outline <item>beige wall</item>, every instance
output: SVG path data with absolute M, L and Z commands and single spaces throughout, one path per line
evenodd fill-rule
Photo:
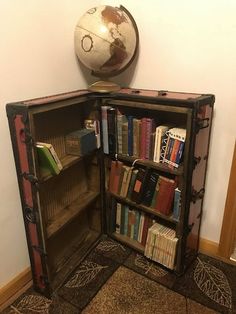
M 201 237 L 218 242 L 219 238 L 236 129 L 235 119 L 236 115 L 236 97 L 234 93 L 236 77 L 236 24 L 235 20 L 236 4 L 234 0 L 223 1 L 219 0 L 179 0 L 148 0 L 144 2 L 135 0 L 123 0 L 122 4 L 134 15 L 140 31 L 140 50 L 136 68 L 132 68 L 116 79 L 134 87 L 175 90 L 195 92 L 212 93 L 216 95 L 215 113 L 208 172 Z M 88 8 L 100 3 L 120 4 L 122 1 L 108 1 L 22 0 L 0 0 L 0 7 L 0 121 L 1 140 L 0 185 L 1 196 L 0 201 L 0 288 L 29 265 L 18 190 L 5 110 L 5 104 L 12 101 L 67 91 L 85 87 L 86 83 L 82 76 L 73 51 L 73 33 L 75 24 L 79 16 Z M 131 80 L 131 72 L 135 73 Z
M 29 263 L 19 196 L 13 159 L 5 110 L 5 104 L 9 102 L 84 88 L 86 84 L 79 69 L 73 47 L 73 32 L 76 23 L 81 14 L 92 6 L 96 5 L 97 1 L 57 0 L 48 1 L 44 0 L 37 1 L 33 0 L 0 0 L 0 132 L 1 136 L 0 145 L 1 158 L 0 167 L 0 268 L 0 287 L 4 285 L 27 267 Z
M 149 0 L 145 1 L 123 0 L 122 4 L 132 13 L 139 27 L 140 35 L 140 51 L 135 73 L 130 85 L 137 87 L 181 91 L 185 91 L 215 94 L 216 98 L 207 180 L 201 233 L 201 237 L 215 242 L 219 242 L 222 221 L 227 188 L 236 132 L 236 41 L 236 0 L 230 0 L 197 0 Z M 109 0 L 100 2 L 115 5 L 122 1 Z

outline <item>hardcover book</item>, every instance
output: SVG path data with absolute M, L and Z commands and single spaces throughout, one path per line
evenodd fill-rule
M 39 164 L 42 175 L 47 175 L 49 174 L 56 175 L 60 173 L 60 170 L 56 162 L 47 146 L 40 144 L 37 143 L 36 146 L 39 162 Z

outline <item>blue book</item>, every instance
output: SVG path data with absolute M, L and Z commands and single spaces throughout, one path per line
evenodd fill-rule
M 128 119 L 128 155 L 131 156 L 133 155 L 133 116 L 129 116 L 127 117 Z
M 126 205 L 124 205 L 124 233 L 122 234 L 127 235 L 128 233 L 128 219 L 129 207 Z
M 140 218 L 140 213 L 139 211 L 135 211 L 135 220 L 134 231 L 134 235 L 133 239 L 137 241 L 138 239 L 139 230 Z
M 174 202 L 173 213 L 173 217 L 175 220 L 179 220 L 180 211 L 181 207 L 181 191 L 177 188 L 176 187 L 174 194 Z
M 181 141 L 179 147 L 179 148 L 176 159 L 175 163 L 178 165 L 180 164 L 184 148 L 184 145 L 185 143 Z

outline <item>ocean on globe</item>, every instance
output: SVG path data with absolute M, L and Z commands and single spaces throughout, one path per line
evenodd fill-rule
M 93 71 L 91 73 L 102 78 L 117 75 L 128 67 L 133 60 L 138 46 L 138 32 L 136 24 L 129 12 L 124 7 L 98 6 L 87 11 L 79 20 L 76 26 L 75 33 L 75 49 L 78 59 L 89 69 Z

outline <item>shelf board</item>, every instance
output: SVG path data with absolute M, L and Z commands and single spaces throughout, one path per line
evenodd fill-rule
M 54 235 L 58 232 L 64 227 L 73 219 L 84 209 L 91 203 L 99 196 L 98 192 L 89 191 L 79 195 L 78 199 L 77 199 L 68 206 L 64 208 L 61 212 L 54 216 L 53 220 L 48 224 L 47 229 L 47 238 L 49 238 Z
M 53 177 L 60 175 L 64 170 L 75 164 L 81 160 L 82 160 L 83 157 L 79 156 L 71 155 L 64 155 L 66 156 L 62 157 L 60 161 L 61 161 L 63 168 L 59 174 L 57 175 L 51 174 L 49 170 L 40 169 L 40 181 L 43 182 L 47 181 L 48 180 Z
M 173 169 L 168 166 L 168 164 L 163 163 L 159 163 L 149 160 L 141 159 L 131 156 L 124 155 L 120 154 L 117 155 L 118 160 L 125 161 L 139 165 L 145 166 L 146 167 L 150 167 L 157 170 L 174 175 L 179 176 L 183 175 L 183 165 L 181 165 L 177 168 L 175 168 Z
M 132 239 L 125 235 L 123 235 L 116 233 L 112 233 L 111 236 L 115 239 L 127 245 L 140 252 L 140 253 L 144 253 L 144 246 L 140 243 L 137 241 Z
M 111 195 L 119 201 L 128 205 L 132 207 L 134 207 L 147 213 L 160 218 L 173 224 L 176 225 L 178 224 L 178 221 L 174 219 L 172 215 L 168 216 L 165 215 L 155 210 L 154 209 L 141 204 L 138 204 L 134 202 L 127 198 L 125 198 L 117 194 L 116 194 L 109 192 Z

